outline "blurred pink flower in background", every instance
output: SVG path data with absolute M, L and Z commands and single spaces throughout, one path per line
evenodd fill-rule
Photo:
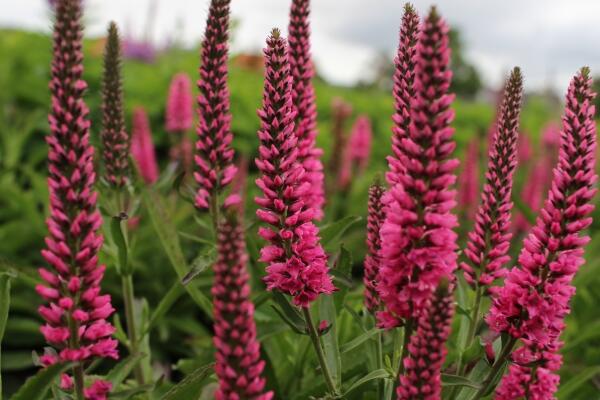
M 341 188 L 344 188 L 348 186 L 355 175 L 362 175 L 366 169 L 368 165 L 371 149 L 373 135 L 369 118 L 365 115 L 361 115 L 357 119 L 354 125 L 350 136 L 346 144 L 339 179 Z
M 133 114 L 133 119 L 131 145 L 131 153 L 137 165 L 140 175 L 146 183 L 151 184 L 157 180 L 159 175 L 159 171 L 151 132 L 147 114 L 143 107 L 135 107 Z
M 170 85 L 167 102 L 165 119 L 166 121 L 165 127 L 166 131 L 171 133 L 184 132 L 190 129 L 193 125 L 193 99 L 191 85 L 191 81 L 188 75 L 184 73 L 178 73 L 173 78 Z
M 459 176 L 457 200 L 461 211 L 466 215 L 470 217 L 474 217 L 479 197 L 479 186 L 480 174 L 479 169 L 480 147 L 480 139 L 476 137 L 469 142 L 466 150 L 460 175 Z

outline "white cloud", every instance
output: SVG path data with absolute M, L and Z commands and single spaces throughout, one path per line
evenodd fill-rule
M 542 3 L 536 0 L 506 0 L 499 2 L 471 0 L 438 0 L 440 11 L 452 25 L 461 30 L 468 56 L 479 67 L 487 83 L 496 84 L 501 81 L 501 75 L 514 65 L 521 65 L 526 78 L 526 88 L 539 88 L 549 84 L 563 92 L 570 76 L 582 65 L 590 65 L 593 70 L 600 71 L 600 54 L 594 49 L 600 41 L 600 24 L 596 23 L 600 11 L 600 3 L 586 0 L 546 0 Z M 312 13 L 313 51 L 317 67 L 326 78 L 336 83 L 350 84 L 367 75 L 371 58 L 380 51 L 393 52 L 396 46 L 398 29 L 402 12 L 402 3 L 397 0 L 313 0 Z M 148 9 L 151 1 L 157 2 L 152 38 L 159 44 L 173 38 L 179 38 L 189 45 L 196 43 L 202 37 L 209 0 L 86 0 L 87 35 L 102 35 L 109 20 L 115 19 L 125 30 L 139 36 L 147 32 Z M 289 0 L 232 0 L 233 17 L 240 22 L 235 35 L 235 49 L 256 51 L 262 47 L 266 36 L 273 26 L 286 30 Z M 46 0 L 1 0 L 0 25 L 48 31 L 51 26 Z M 427 0 L 416 0 L 415 5 L 421 14 L 425 14 L 431 2 Z

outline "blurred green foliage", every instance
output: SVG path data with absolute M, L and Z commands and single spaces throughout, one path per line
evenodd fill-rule
M 47 207 L 45 135 L 49 134 L 46 121 L 50 98 L 48 87 L 51 41 L 47 35 L 0 29 L 0 270 L 16 271 L 9 321 L 3 343 L 2 368 L 6 393 L 11 393 L 35 371 L 30 350 L 41 351 L 44 345 L 36 310 L 39 300 L 33 289 L 38 280 L 36 269 L 41 263 L 39 251 L 43 245 Z M 205 252 L 210 235 L 203 217 L 169 189 L 168 157 L 170 140 L 164 129 L 164 111 L 168 84 L 175 73 L 183 71 L 196 79 L 199 60 L 199 51 L 172 49 L 161 54 L 153 65 L 126 59 L 123 70 L 127 116 L 135 106 L 142 105 L 148 111 L 162 169 L 167 171 L 155 189 L 163 195 L 163 205 L 171 223 L 181 235 L 179 239 L 186 262 L 190 265 Z M 269 306 L 260 282 L 263 266 L 257 262 L 257 241 L 251 204 L 256 188 L 249 179 L 247 200 L 248 240 L 259 336 L 270 359 L 267 369 L 270 384 L 293 399 L 304 399 L 323 388 L 320 376 L 297 360 L 313 359 L 307 336 L 294 336 Z M 353 116 L 366 113 L 372 121 L 374 136 L 370 168 L 364 176 L 354 179 L 351 190 L 343 197 L 329 198 L 329 209 L 342 210 L 342 215 L 365 216 L 367 189 L 376 173 L 384 171 L 389 150 L 392 107 L 391 95 L 382 90 L 335 87 L 317 79 L 316 86 L 319 132 L 318 145 L 325 149 L 325 158 L 331 145 L 331 102 L 337 96 L 353 106 Z M 172 310 L 160 316 L 152 328 L 149 345 L 155 377 L 164 373 L 173 382 L 213 359 L 210 318 L 182 291 L 176 296 Z M 589 261 L 576 279 L 577 291 L 565 336 L 565 366 L 562 372 L 565 382 L 600 365 L 600 316 L 597 305 L 600 300 L 600 235 L 595 235 L 586 253 Z M 154 309 L 178 279 L 146 211 L 142 206 L 140 225 L 135 229 L 131 246 L 136 296 L 142 299 L 137 306 L 141 314 Z M 242 67 L 233 62 L 230 71 L 231 106 L 237 154 L 253 159 L 256 155 L 256 133 L 259 122 L 256 112 L 261 102 L 263 72 Z M 348 310 L 339 310 L 337 324 L 338 341 L 342 346 L 361 334 L 353 313 L 360 309 L 362 291 L 359 281 L 364 250 L 364 218 L 330 246 L 336 252 L 342 242 L 352 252 L 354 283 L 346 298 Z M 459 99 L 455 103 L 456 118 L 454 124 L 459 157 L 467 143 L 477 136 L 485 138 L 494 115 L 494 104 Z M 97 144 L 100 124 L 100 89 L 102 40 L 85 42 L 85 78 L 90 86 L 86 98 L 91 111 L 93 141 Z M 557 121 L 561 113 L 542 97 L 529 96 L 520 122 L 523 129 L 536 144 L 543 126 L 550 120 Z M 119 280 L 114 269 L 110 232 L 105 232 L 108 241 L 101 259 L 109 266 L 105 285 L 118 310 L 123 310 Z M 364 357 L 358 350 L 342 354 L 344 380 L 350 383 L 364 375 Z M 598 399 L 597 377 L 591 377 L 562 399 Z M 208 295 L 211 281 L 211 271 L 204 271 L 192 284 Z M 364 390 L 353 390 L 349 399 L 375 398 L 368 384 Z M 519 186 L 527 184 L 525 174 L 518 177 Z M 462 232 L 470 226 L 471 221 L 464 218 Z M 451 350 L 449 362 L 457 358 Z M 100 370 L 110 367 L 102 364 Z

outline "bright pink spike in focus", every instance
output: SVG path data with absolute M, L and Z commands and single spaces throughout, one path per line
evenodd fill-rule
M 415 333 L 411 337 L 408 347 L 408 356 L 404 361 L 404 373 L 400 377 L 400 384 L 397 389 L 397 400 L 411 400 L 415 399 L 432 400 L 441 400 L 441 371 L 447 351 L 445 345 L 450 333 L 454 309 L 451 291 L 446 280 L 441 284 L 427 304 L 427 308 L 417 321 Z
M 410 102 L 415 94 L 414 88 L 415 70 L 417 59 L 417 44 L 419 32 L 419 17 L 414 9 L 411 5 L 406 4 L 400 31 L 400 40 L 395 61 L 395 69 L 393 80 L 394 113 L 393 117 L 392 140 L 392 155 L 387 157 L 389 168 L 390 169 L 386 176 L 388 183 L 391 187 L 398 182 L 398 174 L 404 170 L 401 159 L 404 161 L 402 140 L 407 137 L 410 123 Z
M 309 24 L 310 0 L 292 0 L 288 33 L 288 47 L 290 68 L 293 81 L 292 88 L 292 96 L 293 106 L 296 113 L 295 120 L 295 133 L 298 139 L 298 162 L 302 164 L 305 172 L 301 179 L 309 184 L 311 189 L 304 192 L 304 202 L 315 210 L 315 218 L 320 220 L 323 216 L 323 207 L 325 202 L 324 189 L 324 179 L 323 166 L 321 160 L 322 150 L 316 146 L 317 126 L 317 113 L 315 95 L 312 80 L 314 73 L 310 50 L 310 28 Z
M 452 74 L 449 67 L 450 57 L 447 25 L 439 16 L 434 8 L 423 23 L 417 47 L 417 60 L 414 85 L 415 95 L 410 101 L 410 123 L 408 132 L 399 138 L 399 146 L 403 150 L 398 154 L 401 167 L 395 177 L 397 181 L 386 197 L 386 219 L 381 229 L 381 256 L 382 260 L 377 288 L 385 309 L 378 314 L 380 325 L 387 328 L 398 326 L 406 321 L 418 318 L 442 277 L 449 278 L 456 267 L 456 235 L 453 229 L 457 223 L 451 211 L 455 204 L 455 191 L 450 188 L 457 180 L 453 172 L 459 163 L 451 158 L 456 143 L 452 140 L 453 130 L 450 126 L 454 114 L 450 107 L 454 97 L 448 93 Z
M 460 264 L 464 272 L 465 280 L 474 287 L 488 288 L 498 278 L 502 277 L 506 271 L 503 267 L 510 259 L 508 253 L 511 238 L 510 227 L 510 222 L 512 203 L 511 197 L 514 171 L 517 165 L 517 151 L 519 119 L 522 97 L 522 76 L 519 68 L 514 68 L 506 85 L 502 102 L 500 108 L 493 140 L 489 149 L 488 164 L 480 204 L 477 210 L 473 230 L 469 232 L 467 246 L 464 253 L 468 261 Z
M 41 358 L 44 365 L 65 361 L 77 361 L 75 368 L 84 368 L 83 363 L 100 358 L 118 358 L 117 341 L 111 338 L 114 328 L 106 320 L 113 312 L 109 296 L 100 296 L 100 287 L 105 267 L 98 264 L 98 255 L 103 239 L 99 231 L 102 221 L 96 207 L 97 195 L 94 188 L 95 178 L 93 158 L 94 149 L 90 143 L 88 109 L 82 97 L 87 86 L 82 79 L 83 67 L 81 9 L 81 2 L 77 0 L 59 0 L 55 6 L 54 40 L 50 87 L 52 98 L 52 108 L 49 119 L 51 133 L 46 138 L 49 148 L 49 173 L 50 215 L 47 221 L 49 232 L 42 255 L 49 265 L 46 269 L 40 269 L 40 275 L 48 286 L 38 285 L 37 290 L 49 304 L 39 307 L 40 314 L 46 322 L 40 329 L 48 343 L 56 350 L 56 354 L 46 354 Z M 64 375 L 61 381 L 67 391 L 74 386 L 83 392 L 85 383 L 81 375 L 73 379 Z M 106 399 L 110 385 L 102 393 L 95 389 L 103 385 L 103 381 L 94 381 L 86 391 L 97 393 L 87 399 Z M 78 332 L 77 337 L 72 337 L 72 332 Z
M 560 140 L 558 165 L 554 168 L 552 185 L 544 205 L 520 253 L 518 266 L 510 270 L 502 286 L 495 290 L 490 311 L 486 319 L 491 329 L 497 333 L 506 333 L 523 343 L 512 355 L 513 365 L 497 390 L 496 398 L 501 400 L 516 399 L 524 392 L 537 399 L 552 399 L 558 382 L 558 377 L 554 372 L 558 370 L 562 362 L 558 353 L 562 345 L 560 337 L 565 325 L 564 318 L 569 312 L 569 302 L 575 291 L 571 283 L 575 274 L 584 262 L 583 249 L 590 238 L 583 233 L 592 223 L 591 213 L 594 208 L 591 201 L 596 191 L 594 186 L 597 180 L 595 171 L 596 135 L 593 100 L 595 96 L 588 68 L 584 68 L 572 80 L 568 90 Z
M 376 288 L 381 261 L 380 255 L 381 243 L 380 230 L 385 218 L 384 207 L 382 200 L 385 193 L 385 188 L 381 183 L 376 182 L 369 188 L 367 227 L 367 253 L 364 263 L 364 276 L 363 280 L 365 288 L 364 294 L 365 298 L 365 306 L 373 314 L 378 310 L 380 301 Z
M 247 263 L 248 259 L 245 248 L 243 229 L 235 217 L 228 217 L 219 224 L 217 243 L 218 258 L 214 266 L 215 276 L 212 290 L 215 322 L 214 327 L 215 335 L 213 339 L 216 349 L 216 373 L 219 380 L 219 387 L 215 395 L 215 400 L 242 399 L 269 400 L 273 398 L 273 393 L 264 391 L 266 381 L 263 372 L 265 364 L 260 355 L 260 345 L 256 336 L 256 327 L 254 319 L 254 306 L 250 300 L 250 290 Z
M 315 208 L 305 203 L 304 191 L 312 190 L 311 185 L 301 179 L 304 172 L 302 165 L 298 160 L 298 139 L 294 132 L 294 114 L 291 93 L 291 77 L 285 40 L 280 37 L 279 31 L 274 30 L 272 36 L 268 38 L 265 53 L 266 66 L 263 106 L 258 112 L 261 122 L 261 127 L 257 134 L 260 140 L 259 157 L 255 160 L 261 176 L 256 180 L 257 185 L 262 191 L 262 196 L 255 199 L 259 207 L 257 214 L 258 218 L 270 226 L 259 229 L 259 234 L 271 244 L 262 248 L 260 261 L 268 263 L 266 281 L 268 290 L 278 290 L 293 296 L 294 303 L 299 306 L 306 307 L 322 293 L 329 294 L 336 290 L 328 273 L 327 257 L 319 242 L 319 230 L 313 223 L 316 213 Z
M 219 207 L 217 203 L 217 197 L 235 176 L 236 168 L 233 164 L 234 151 L 231 147 L 232 139 L 229 93 L 227 85 L 228 65 L 228 37 L 230 6 L 230 0 L 211 0 L 204 38 L 202 45 L 200 71 L 198 105 L 199 120 L 197 128 L 197 139 L 195 147 L 195 155 L 196 171 L 194 175 L 198 188 L 195 202 L 197 207 L 204 209 Z

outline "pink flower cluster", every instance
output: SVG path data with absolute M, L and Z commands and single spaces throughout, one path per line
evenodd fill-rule
M 233 137 L 231 130 L 231 116 L 229 112 L 229 93 L 227 85 L 228 32 L 230 8 L 230 0 L 211 0 L 202 48 L 200 72 L 198 106 L 199 120 L 197 128 L 197 135 L 195 161 L 197 169 L 194 176 L 199 186 L 195 200 L 197 208 L 208 209 L 216 205 L 217 197 L 225 186 L 229 184 L 235 175 L 236 169 L 233 163 L 234 150 L 230 147 Z
M 583 262 L 583 247 L 590 239 L 582 233 L 592 222 L 590 215 L 594 207 L 590 202 L 595 192 L 594 185 L 597 179 L 595 170 L 596 132 L 594 117 L 593 94 L 588 69 L 584 68 L 572 80 L 567 94 L 563 128 L 560 134 L 559 162 L 553 172 L 552 186 L 535 225 L 526 239 L 519 257 L 519 265 L 509 272 L 503 286 L 494 292 L 493 301 L 487 321 L 491 329 L 497 333 L 505 332 L 524 343 L 511 357 L 520 365 L 513 367 L 503 381 L 497 398 L 502 400 L 519 398 L 514 395 L 524 389 L 535 399 L 552 399 L 558 377 L 552 373 L 562 364 L 557 353 L 562 344 L 559 338 L 564 326 L 564 319 L 569 311 L 569 301 L 575 290 L 571 283 L 573 277 Z M 550 386 L 542 382 L 555 382 Z M 537 367 L 528 367 L 535 362 Z
M 455 191 L 450 188 L 455 182 L 456 178 L 453 172 L 459 161 L 450 158 L 455 146 L 452 136 L 454 130 L 449 126 L 454 116 L 450 106 L 454 97 L 448 93 L 452 73 L 449 68 L 450 52 L 448 45 L 448 27 L 433 7 L 421 28 L 417 49 L 414 86 L 415 96 L 402 101 L 410 103 L 410 123 L 407 131 L 398 138 L 401 151 L 395 154 L 401 167 L 393 178 L 398 182 L 390 189 L 385 221 L 381 229 L 381 254 L 382 262 L 377 288 L 386 311 L 378 313 L 380 325 L 388 328 L 400 325 L 407 319 L 417 319 L 442 277 L 449 277 L 456 267 L 456 235 L 453 229 L 456 225 L 456 217 L 450 212 L 455 204 Z M 402 129 L 396 122 L 395 133 L 402 133 Z M 406 13 L 415 13 L 409 7 Z M 404 22 L 413 20 L 405 16 Z
M 384 207 L 382 200 L 385 193 L 385 189 L 383 185 L 376 181 L 369 189 L 368 204 L 367 231 L 367 254 L 364 261 L 364 276 L 363 280 L 365 288 L 364 297 L 365 295 L 365 306 L 372 314 L 378 310 L 380 301 L 376 288 L 379 270 L 381 261 L 380 256 L 381 243 L 380 230 L 385 218 Z
M 145 109 L 141 107 L 136 107 L 133 112 L 132 136 L 131 141 L 131 149 L 132 157 L 136 162 L 140 176 L 147 184 L 151 184 L 157 181 L 159 176 L 159 172 L 152 135 L 148 118 Z
M 298 138 L 294 133 L 294 112 L 291 94 L 292 81 L 285 40 L 280 35 L 276 29 L 268 39 L 265 51 L 265 79 L 262 109 L 258 111 L 262 126 L 258 132 L 260 144 L 256 164 L 261 174 L 256 182 L 263 194 L 255 199 L 259 207 L 257 214 L 258 218 L 272 227 L 261 227 L 258 234 L 271 244 L 262 248 L 260 261 L 268 263 L 265 281 L 269 290 L 275 289 L 291 295 L 296 305 L 306 307 L 322 293 L 330 294 L 335 290 L 331 278 L 328 274 L 327 257 L 319 242 L 319 231 L 312 221 L 316 216 L 315 207 L 305 203 L 306 191 L 312 190 L 312 186 L 301 178 L 306 171 L 298 160 Z
M 249 277 L 246 266 L 248 258 L 245 249 L 243 229 L 235 217 L 229 217 L 221 222 L 219 226 L 217 247 L 218 251 L 218 259 L 214 266 L 215 276 L 212 290 L 215 321 L 215 335 L 213 339 L 216 349 L 216 373 L 219 379 L 219 388 L 215 394 L 216 400 L 242 399 L 269 400 L 273 398 L 273 393 L 264 391 L 266 381 L 262 374 L 265 363 L 260 357 L 260 345 L 256 336 L 256 326 L 254 320 L 254 306 L 249 299 L 250 295 Z
M 310 184 L 312 190 L 306 191 L 304 202 L 315 209 L 315 218 L 319 219 L 323 217 L 323 206 L 325 202 L 323 165 L 320 159 L 323 152 L 316 146 L 317 126 L 317 114 L 314 88 L 312 84 L 312 79 L 314 72 L 310 51 L 309 0 L 292 0 L 288 33 L 288 47 L 290 68 L 293 81 L 292 90 L 292 99 L 295 112 L 295 132 L 298 139 L 298 162 L 302 164 L 305 172 L 301 179 Z
M 486 180 L 483 188 L 481 204 L 477 210 L 474 228 L 469 234 L 465 254 L 469 262 L 460 263 L 466 280 L 470 285 L 480 285 L 484 287 L 491 285 L 496 279 L 505 275 L 506 270 L 502 269 L 503 265 L 511 259 L 508 253 L 511 238 L 510 227 L 510 221 L 512 205 L 511 196 L 514 172 L 517 164 L 517 149 L 519 122 L 522 94 L 522 76 L 519 68 L 515 68 L 512 73 L 507 83 L 497 122 L 492 145 L 489 150 L 488 168 L 486 174 Z
M 408 356 L 404 361 L 404 373 L 400 378 L 400 384 L 397 389 L 397 400 L 410 400 L 414 399 L 437 400 L 441 399 L 441 371 L 447 351 L 444 345 L 449 336 L 454 307 L 451 292 L 447 282 L 440 282 L 440 286 L 426 304 L 427 310 L 418 318 L 416 330 L 408 345 Z
M 57 3 L 54 30 L 54 49 L 50 82 L 52 108 L 49 118 L 51 133 L 47 138 L 49 146 L 49 168 L 50 216 L 47 221 L 49 234 L 46 238 L 46 249 L 41 253 L 51 268 L 40 268 L 39 272 L 45 284 L 36 286 L 36 290 L 49 304 L 39 307 L 39 313 L 46 322 L 40 329 L 48 343 L 58 350 L 57 354 L 49 353 L 41 357 L 41 361 L 45 366 L 60 361 L 85 361 L 103 357 L 117 358 L 117 341 L 111 338 L 114 328 L 106 319 L 114 312 L 109 295 L 100 295 L 100 285 L 106 267 L 98 265 L 98 253 L 104 239 L 98 231 L 102 223 L 101 217 L 96 208 L 97 194 L 94 189 L 95 176 L 93 158 L 94 148 L 90 145 L 88 109 L 83 100 L 83 94 L 88 85 L 82 80 L 83 65 L 82 46 L 81 5 L 80 0 L 62 0 Z M 109 382 L 95 382 L 88 390 L 87 399 L 104 399 L 110 387 Z M 70 381 L 70 377 L 64 377 L 65 384 Z
M 193 124 L 193 99 L 191 89 L 191 82 L 189 76 L 184 73 L 178 73 L 173 78 L 170 85 L 165 116 L 166 122 L 165 128 L 167 132 L 176 133 L 184 132 L 190 129 Z

